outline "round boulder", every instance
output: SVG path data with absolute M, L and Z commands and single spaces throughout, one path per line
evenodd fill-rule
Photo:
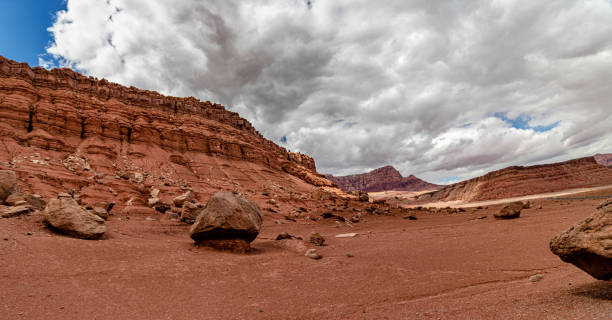
M 212 240 L 240 240 L 244 241 L 248 244 L 256 238 L 262 225 L 263 217 L 261 210 L 258 205 L 252 202 L 230 192 L 216 192 L 210 199 L 204 208 L 199 213 L 194 224 L 190 230 L 191 237 L 196 243 L 200 243 Z
M 520 216 L 521 210 L 522 210 L 524 206 L 523 202 L 519 201 L 517 201 L 509 204 L 503 207 L 499 212 L 494 214 L 494 218 L 497 219 L 512 219 L 519 218 Z
M 83 209 L 79 205 L 72 197 L 60 196 L 59 198 L 50 200 L 45 209 L 44 214 L 44 220 L 53 230 L 79 238 L 84 239 L 95 239 L 99 238 L 106 232 L 106 228 L 104 220 L 98 216 Z

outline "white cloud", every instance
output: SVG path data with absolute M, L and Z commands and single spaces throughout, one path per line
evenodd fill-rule
M 69 0 L 67 12 L 61 12 L 51 30 L 56 41 L 47 51 L 73 67 L 88 74 L 168 94 L 214 100 L 245 116 L 267 137 L 279 142 L 286 135 L 288 147 L 314 156 L 320 171 L 338 174 L 356 173 L 392 163 L 405 175 L 413 173 L 436 182 L 457 178 L 467 178 L 509 165 L 538 163 L 612 151 L 612 122 L 609 85 L 612 75 L 612 6 L 608 0 L 576 1 L 461 1 L 399 0 L 395 1 L 317 0 L 310 6 L 302 0 L 233 1 Z M 527 119 L 524 127 L 512 128 L 512 119 Z M 547 126 L 554 127 L 547 131 L 535 130 Z

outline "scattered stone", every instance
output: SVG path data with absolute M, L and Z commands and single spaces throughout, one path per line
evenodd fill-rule
M 182 221 L 187 223 L 192 224 L 194 223 L 201 210 L 203 210 L 204 206 L 203 204 L 199 203 L 185 202 L 182 208 L 181 215 L 180 217 Z
M 110 215 L 111 213 L 111 211 L 114 207 L 115 203 L 113 202 L 107 202 L 104 201 L 100 202 L 96 202 L 93 207 L 99 207 L 103 209 Z
M 149 198 L 147 202 L 147 203 L 150 207 L 154 207 L 158 202 L 159 204 L 160 199 L 156 197 L 157 198 Z
M 269 199 L 265 202 L 268 204 L 272 205 L 276 205 L 277 203 L 275 199 Z
M 334 237 L 338 238 L 348 238 L 355 237 L 359 234 L 355 233 L 347 233 L 343 234 L 339 234 Z
M 11 207 L 1 206 L 0 207 L 0 216 L 3 218 L 9 218 L 18 216 L 32 212 L 34 210 L 31 205 L 23 204 L 21 205 Z
M 160 202 L 157 202 L 152 208 L 161 213 L 165 213 L 167 211 L 171 209 L 171 206 L 168 204 Z
M 27 232 L 26 235 L 31 236 L 34 234 L 31 232 Z
M 191 191 L 187 191 L 187 192 L 181 195 L 174 198 L 173 201 L 174 205 L 177 207 L 181 208 L 186 202 L 192 202 L 190 201 L 194 200 L 194 196 L 192 192 Z
M 253 241 L 259 233 L 263 220 L 263 215 L 260 208 L 254 203 L 230 192 L 217 192 L 210 199 L 202 211 L 201 210 L 194 224 L 190 229 L 191 237 L 195 242 L 210 245 L 216 248 L 215 241 L 224 240 L 236 240 L 226 244 L 238 246 L 234 248 L 245 252 L 250 250 L 249 243 Z
M 360 222 L 360 218 L 359 215 L 355 215 L 351 216 L 350 220 L 352 223 L 356 223 Z
M 316 232 L 312 232 L 310 235 L 310 242 L 318 246 L 323 246 L 325 241 L 325 240 L 320 234 Z
M 145 220 L 148 221 L 154 221 L 156 220 L 150 217 L 146 217 Z
M 177 220 L 181 217 L 180 216 L 178 213 L 174 212 L 169 212 L 168 215 L 168 219 Z
M 100 206 L 95 206 L 94 208 L 93 206 L 92 213 L 94 214 L 105 220 L 107 220 L 109 216 L 107 210 Z
M 44 211 L 44 220 L 52 229 L 78 238 L 87 239 L 96 239 L 101 237 L 106 231 L 106 227 L 103 219 L 81 208 L 78 203 L 67 194 L 64 195 L 68 195 L 59 197 L 50 201 Z
M 543 206 L 542 208 L 542 204 L 539 204 L 537 208 L 538 210 L 542 210 Z
M 349 258 L 351 258 L 355 256 L 350 253 L 346 253 L 346 256 Z
M 497 219 L 512 219 L 519 218 L 524 205 L 523 202 L 519 201 L 507 205 L 502 208 L 499 212 L 494 214 L 494 218 Z
M 532 275 L 529 279 L 529 281 L 534 282 L 536 282 L 540 281 L 544 278 L 543 275 L 539 274 L 535 274 L 537 275 Z
M 404 219 L 413 220 L 417 220 L 417 217 L 416 217 L 412 215 L 406 215 L 402 218 Z
M 317 260 L 322 258 L 322 256 L 318 253 L 316 249 L 310 249 L 306 251 L 305 256 L 311 259 Z
M 159 198 L 159 196 L 160 190 L 155 188 L 153 188 L 152 190 L 151 188 L 150 194 L 150 198 Z
M 571 263 L 589 274 L 599 280 L 612 280 L 612 274 L 612 200 L 609 200 L 598 206 L 597 211 L 554 238 L 550 242 L 550 250 L 561 258 L 565 262 Z
M 45 200 L 43 199 L 41 195 L 35 194 L 26 194 L 25 197 L 25 201 L 36 210 L 41 210 L 45 208 L 46 204 Z
M 279 240 L 290 239 L 294 237 L 292 236 L 286 232 L 280 232 L 282 233 L 278 234 L 275 240 Z
M 15 172 L 8 170 L 0 170 L 0 204 L 6 200 L 10 195 L 18 191 L 18 187 L 17 185 Z
M 332 214 L 332 213 L 327 212 L 327 213 L 320 214 L 323 219 L 334 219 L 339 221 L 344 222 L 346 221 L 344 217 Z

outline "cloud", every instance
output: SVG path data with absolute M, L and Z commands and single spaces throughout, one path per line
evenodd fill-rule
M 457 1 L 401 0 L 380 2 L 352 0 L 304 1 L 300 0 L 234 1 L 69 0 L 67 10 L 59 13 L 51 29 L 55 40 L 47 52 L 63 64 L 97 77 L 173 95 L 198 97 L 219 102 L 248 119 L 267 137 L 292 149 L 313 155 L 321 172 L 339 174 L 358 173 L 388 164 L 396 166 L 404 175 L 413 174 L 438 182 L 468 178 L 509 165 L 521 165 L 563 160 L 612 150 L 612 141 L 609 82 L 612 76 L 612 4 L 607 0 L 578 1 Z

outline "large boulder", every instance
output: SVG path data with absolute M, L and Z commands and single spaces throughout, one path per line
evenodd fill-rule
M 521 211 L 524 207 L 524 203 L 520 201 L 518 201 L 509 204 L 503 207 L 499 212 L 494 214 L 494 218 L 497 219 L 512 219 L 519 218 L 520 216 Z
M 79 238 L 86 239 L 96 239 L 101 237 L 106 231 L 105 221 L 98 216 L 83 209 L 71 196 L 61 195 L 56 199 L 50 200 L 44 212 L 44 220 L 53 230 Z
M 205 244 L 216 241 L 234 241 L 238 240 L 247 244 L 253 241 L 257 236 L 261 228 L 263 217 L 261 210 L 258 205 L 252 202 L 230 192 L 216 192 L 210 199 L 203 210 L 201 210 L 194 224 L 190 230 L 191 238 L 197 243 L 201 243 Z
M 550 250 L 564 261 L 573 264 L 597 279 L 602 280 L 612 280 L 612 200 L 608 200 L 597 208 L 596 212 L 576 224 L 550 241 Z
M 16 180 L 16 176 L 14 172 L 9 170 L 0 170 L 0 204 L 4 202 L 8 196 L 18 191 L 17 181 Z

